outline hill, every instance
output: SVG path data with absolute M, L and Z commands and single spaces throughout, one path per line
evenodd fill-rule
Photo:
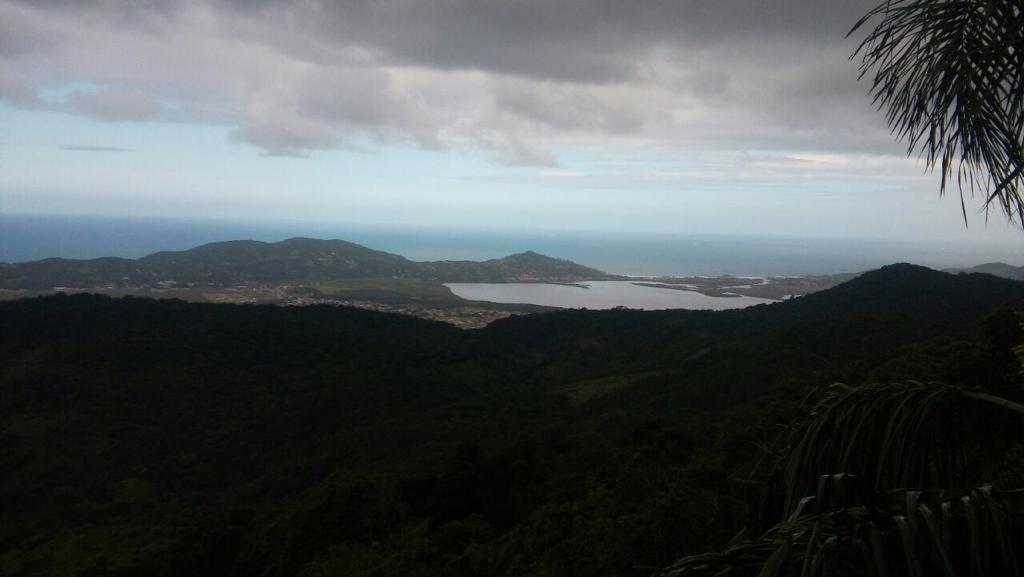
M 798 421 L 815 389 L 835 381 L 855 383 L 902 378 L 999 381 L 1017 375 L 1000 362 L 1006 338 L 993 340 L 993 309 L 1024 303 L 1024 284 L 982 275 L 953 276 L 910 265 L 892 265 L 802 299 L 732 311 L 562 311 L 500 320 L 481 330 L 462 331 L 441 323 L 347 308 L 216 305 L 90 295 L 58 296 L 0 302 L 0 512 L 0 575 L 328 575 L 358 572 L 385 575 L 629 574 L 633 566 L 661 567 L 680 555 L 721 546 L 750 518 L 766 468 L 757 466 L 780 433 L 777 424 Z
M 587 280 L 608 280 L 624 278 L 583 266 L 568 260 L 554 258 L 529 251 L 481 262 L 467 261 L 443 261 L 418 263 L 421 278 L 443 282 L 573 282 Z
M 482 262 L 462 261 L 414 262 L 403 257 L 345 241 L 294 238 L 274 243 L 246 240 L 211 243 L 183 251 L 155 253 L 136 260 L 111 257 L 87 260 L 53 258 L 21 263 L 0 263 L 0 289 L 50 290 L 56 287 L 150 287 L 164 285 L 187 286 L 234 286 L 246 284 L 285 284 L 365 278 L 419 279 L 434 282 L 488 282 L 537 281 L 568 282 L 617 278 L 602 272 L 568 261 L 528 252 Z
M 294 238 L 271 243 L 250 240 L 217 242 L 178 252 L 159 252 L 139 259 L 138 264 L 156 280 L 172 280 L 178 283 L 219 285 L 249 283 L 279 283 L 293 281 L 328 280 L 342 278 L 391 277 L 412 278 L 416 276 L 416 264 L 402 257 L 341 240 L 321 240 L 305 238 Z
M 969 268 L 957 268 L 945 269 L 945 271 L 953 274 L 966 273 L 982 273 L 991 275 L 1020 281 L 1024 281 L 1024 266 L 1018 267 L 1000 262 L 995 262 L 984 264 Z

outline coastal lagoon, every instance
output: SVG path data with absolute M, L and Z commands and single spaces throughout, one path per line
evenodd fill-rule
M 635 309 L 651 310 L 674 309 L 699 309 L 720 310 L 742 308 L 759 304 L 777 302 L 772 300 L 745 296 L 729 297 L 712 297 L 693 291 L 640 286 L 631 281 L 589 281 L 571 285 L 536 283 L 448 283 L 444 284 L 457 296 L 470 300 L 504 303 L 523 303 L 565 308 L 609 309 L 620 306 Z

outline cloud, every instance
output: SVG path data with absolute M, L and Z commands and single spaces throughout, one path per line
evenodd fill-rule
M 139 90 L 111 90 L 107 91 L 79 91 L 71 94 L 68 101 L 72 109 L 83 114 L 107 121 L 137 121 L 152 120 L 159 116 L 162 110 L 162 105 L 152 96 Z
M 0 101 L 22 106 L 29 106 L 37 104 L 39 99 L 36 91 L 24 78 L 17 74 L 0 66 Z
M 640 103 L 629 101 L 629 89 L 617 91 L 606 87 L 592 89 L 562 84 L 520 82 L 501 82 L 494 90 L 496 105 L 500 111 L 531 121 L 552 129 L 583 132 L 614 133 L 637 133 L 642 129 L 646 119 Z
M 0 0 L 0 100 L 24 106 L 36 105 L 39 89 L 71 90 L 66 110 L 108 121 L 170 121 L 225 125 L 234 139 L 273 155 L 303 156 L 318 151 L 370 142 L 407 142 L 430 148 L 476 147 L 502 163 L 550 166 L 558 164 L 552 152 L 564 145 L 620 143 L 678 147 L 778 147 L 866 151 L 885 146 L 892 140 L 847 57 L 853 46 L 843 35 L 875 1 L 780 0 L 772 2 L 682 0 L 639 2 L 615 0 L 341 0 L 334 2 L 195 0 L 180 2 L 129 2 L 121 0 L 41 1 Z
M 286 105 L 275 103 L 253 103 L 248 109 L 242 125 L 231 134 L 234 139 L 247 142 L 261 148 L 270 156 L 288 156 L 303 157 L 309 150 L 335 148 L 340 142 L 339 135 L 328 126 L 305 117 Z
M 559 166 L 559 162 L 550 151 L 523 143 L 515 139 L 511 139 L 506 141 L 491 143 L 491 147 L 494 151 L 493 158 L 501 163 L 513 166 L 544 167 L 554 168 Z
M 0 57 L 11 58 L 23 56 L 38 50 L 44 49 L 55 39 L 38 19 L 32 17 L 32 13 L 28 8 L 7 4 L 0 4 Z
M 562 81 L 606 81 L 636 79 L 651 51 L 665 44 L 697 50 L 731 45 L 739 38 L 798 38 L 837 41 L 874 2 L 858 0 L 843 3 L 808 0 L 778 0 L 773 2 L 677 0 L 673 1 L 625 2 L 618 0 L 519 0 L 514 2 L 477 0 L 346 0 L 320 3 L 260 2 L 258 10 L 250 0 L 227 1 L 235 17 L 251 21 L 284 23 L 272 29 L 277 42 L 287 42 L 295 51 L 309 55 L 319 52 L 324 42 L 348 42 L 380 54 L 391 62 L 445 69 L 477 69 L 499 74 Z

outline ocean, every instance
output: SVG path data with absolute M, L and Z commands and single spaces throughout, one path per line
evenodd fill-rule
M 296 236 L 343 239 L 417 260 L 482 260 L 530 250 L 617 274 L 644 276 L 667 275 L 702 275 L 773 276 L 827 274 L 864 271 L 895 262 L 910 262 L 936 268 L 961 267 L 996 261 L 1024 265 L 1024 246 L 932 241 L 896 241 L 770 236 L 622 233 L 555 231 L 463 229 L 313 222 L 272 222 L 268 221 L 0 214 L 0 262 L 17 262 L 51 257 L 86 258 L 109 256 L 136 258 L 161 250 L 181 250 L 209 242 L 240 239 L 276 241 Z

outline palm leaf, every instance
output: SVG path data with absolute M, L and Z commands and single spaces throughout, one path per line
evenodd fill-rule
M 658 574 L 663 577 L 714 576 L 804 577 L 888 575 L 1019 576 L 1024 560 L 1020 539 L 1024 532 L 1024 491 L 1000 492 L 987 485 L 964 491 L 934 490 L 930 491 L 898 490 L 882 494 L 875 505 L 851 504 L 835 507 L 823 506 L 817 510 L 786 519 L 757 539 L 734 543 L 724 551 L 683 558 Z
M 887 0 L 864 16 L 850 31 L 851 36 L 874 20 L 879 20 L 850 58 L 861 58 L 860 77 L 872 77 L 871 93 L 877 107 L 883 111 L 894 136 L 908 144 L 908 154 L 919 153 L 930 169 L 939 168 L 941 175 L 940 195 L 952 181 L 958 186 L 966 224 L 965 194 L 985 193 L 985 210 L 996 204 L 1006 216 L 1024 226 L 1024 200 L 1021 195 L 1024 139 L 1024 8 L 1019 0 Z
M 950 386 L 910 382 L 854 388 L 839 384 L 832 386 L 812 414 L 812 421 L 795 433 L 787 456 L 779 462 L 768 492 L 756 539 L 733 542 L 725 551 L 683 558 L 660 574 L 666 576 L 753 576 L 764 577 L 874 575 L 1016 576 L 1024 565 L 1024 490 L 994 487 L 978 480 L 993 473 L 983 464 L 997 462 L 1009 440 L 986 438 L 992 420 L 1024 418 L 1024 407 L 1002 398 Z
M 794 435 L 785 459 L 780 462 L 771 481 L 759 529 L 772 525 L 791 513 L 802 498 L 815 493 L 818 480 L 823 474 L 847 473 L 863 479 L 866 494 L 902 487 L 967 487 L 988 482 L 991 471 L 982 465 L 995 459 L 1008 440 L 985 438 L 985 425 L 993 420 L 1015 414 L 1024 416 L 1024 407 L 1005 399 L 956 387 L 908 382 L 852 388 L 841 384 L 833 385 L 812 413 L 813 421 Z

